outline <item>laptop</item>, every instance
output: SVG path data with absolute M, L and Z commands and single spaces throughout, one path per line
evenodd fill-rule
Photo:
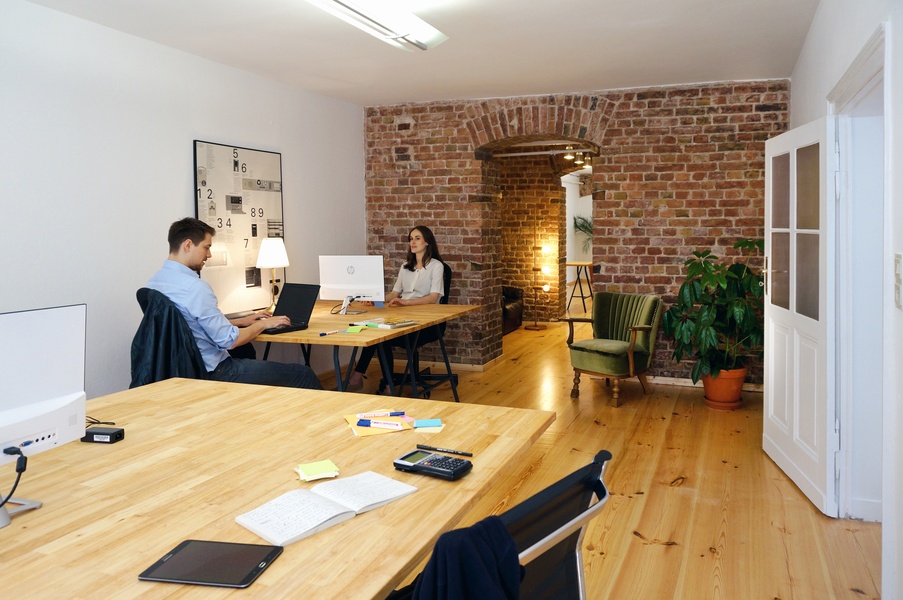
M 318 297 L 320 286 L 315 284 L 285 283 L 278 298 L 274 312 L 274 316 L 287 316 L 291 321 L 290 325 L 266 329 L 263 333 L 276 334 L 307 329 L 309 324 L 309 320 Z

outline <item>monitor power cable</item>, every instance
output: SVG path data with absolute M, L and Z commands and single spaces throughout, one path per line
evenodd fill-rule
M 3 450 L 4 455 L 17 455 L 16 470 L 17 474 L 16 479 L 8 496 L 0 502 L 0 509 L 12 498 L 21 478 L 21 474 L 26 470 L 27 462 L 27 458 L 18 447 L 8 447 Z

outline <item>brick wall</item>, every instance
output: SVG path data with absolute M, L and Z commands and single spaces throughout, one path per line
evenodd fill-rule
M 552 161 L 492 159 L 490 154 L 511 142 L 535 139 L 564 139 L 592 142 L 601 149 L 593 167 L 594 262 L 602 268 L 594 277 L 595 288 L 657 293 L 670 305 L 677 291 L 683 261 L 694 248 L 711 247 L 720 255 L 729 254 L 734 239 L 764 235 L 764 141 L 788 128 L 789 81 L 766 81 L 468 101 L 431 102 L 366 108 L 365 126 L 368 250 L 387 255 L 391 266 L 403 260 L 408 229 L 421 222 L 435 231 L 443 255 L 455 271 L 451 301 L 482 306 L 478 314 L 450 324 L 446 336 L 452 361 L 481 365 L 501 354 L 500 288 L 510 282 L 527 288 L 527 319 L 533 320 L 531 289 L 533 232 L 530 212 L 539 214 L 541 237 L 558 250 L 557 272 L 551 259 L 550 292 L 539 296 L 538 319 L 548 320 L 563 312 L 565 256 L 563 191 Z M 670 362 L 670 343 L 659 337 L 654 374 L 686 377 L 687 368 Z M 386 278 L 394 282 L 394 268 L 389 266 Z

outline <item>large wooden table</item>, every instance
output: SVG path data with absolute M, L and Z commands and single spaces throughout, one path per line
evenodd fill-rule
M 303 345 L 332 345 L 333 349 L 335 373 L 338 389 L 343 390 L 346 384 L 342 379 L 339 358 L 339 349 L 343 347 L 359 347 L 378 346 L 380 354 L 380 363 L 385 371 L 390 362 L 378 344 L 429 328 L 478 310 L 480 306 L 444 304 L 436 304 L 390 307 L 386 308 L 366 307 L 366 313 L 355 315 L 331 314 L 331 309 L 336 306 L 336 301 L 317 301 L 314 311 L 311 316 L 308 329 L 304 330 L 279 334 L 262 334 L 255 339 L 264 342 L 297 343 Z M 351 323 L 389 317 L 416 321 L 414 325 L 392 329 L 372 328 L 368 327 L 357 333 L 345 333 Z M 321 333 L 337 331 L 341 332 L 322 336 Z M 362 308 L 356 304 L 352 304 L 351 310 Z M 306 353 L 305 358 L 310 359 Z M 350 369 L 346 377 L 350 375 Z
M 204 381 L 174 379 L 88 401 L 88 415 L 125 428 L 125 440 L 112 445 L 75 442 L 31 458 L 15 496 L 43 501 L 43 508 L 13 516 L 12 524 L 0 531 L 0 596 L 8 598 L 93 598 L 180 597 L 216 598 L 234 594 L 265 598 L 383 598 L 430 552 L 439 534 L 454 527 L 479 497 L 520 459 L 556 416 L 552 412 Z M 241 590 L 137 581 L 138 574 L 181 541 L 188 538 L 257 543 L 266 542 L 234 522 L 234 517 L 294 488 L 314 485 L 300 481 L 293 468 L 300 463 L 331 458 L 345 476 L 371 470 L 419 487 L 416 493 L 290 545 L 248 590 Z M 391 461 L 419 443 L 473 451 L 474 469 L 455 483 L 393 470 Z M 342 416 L 380 408 L 403 410 L 418 418 L 440 417 L 447 426 L 441 433 L 399 432 L 363 438 L 354 437 Z M 5 494 L 13 478 L 12 465 L 3 465 L 0 475 Z

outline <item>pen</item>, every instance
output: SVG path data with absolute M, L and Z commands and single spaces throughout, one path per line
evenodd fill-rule
M 402 423 L 391 421 L 384 421 L 372 419 L 360 419 L 357 423 L 358 426 L 398 430 L 404 429 Z
M 441 452 L 464 456 L 471 457 L 474 455 L 470 452 L 462 451 L 450 449 L 435 447 L 423 444 L 417 444 L 416 446 L 418 449 Z
M 377 411 L 379 412 L 358 413 L 356 416 L 359 418 L 366 419 L 372 417 L 384 417 L 388 416 L 392 417 L 405 415 L 405 411 Z
M 322 332 L 318 335 L 322 336 L 325 336 L 339 333 L 339 330 L 334 330 L 326 332 Z

